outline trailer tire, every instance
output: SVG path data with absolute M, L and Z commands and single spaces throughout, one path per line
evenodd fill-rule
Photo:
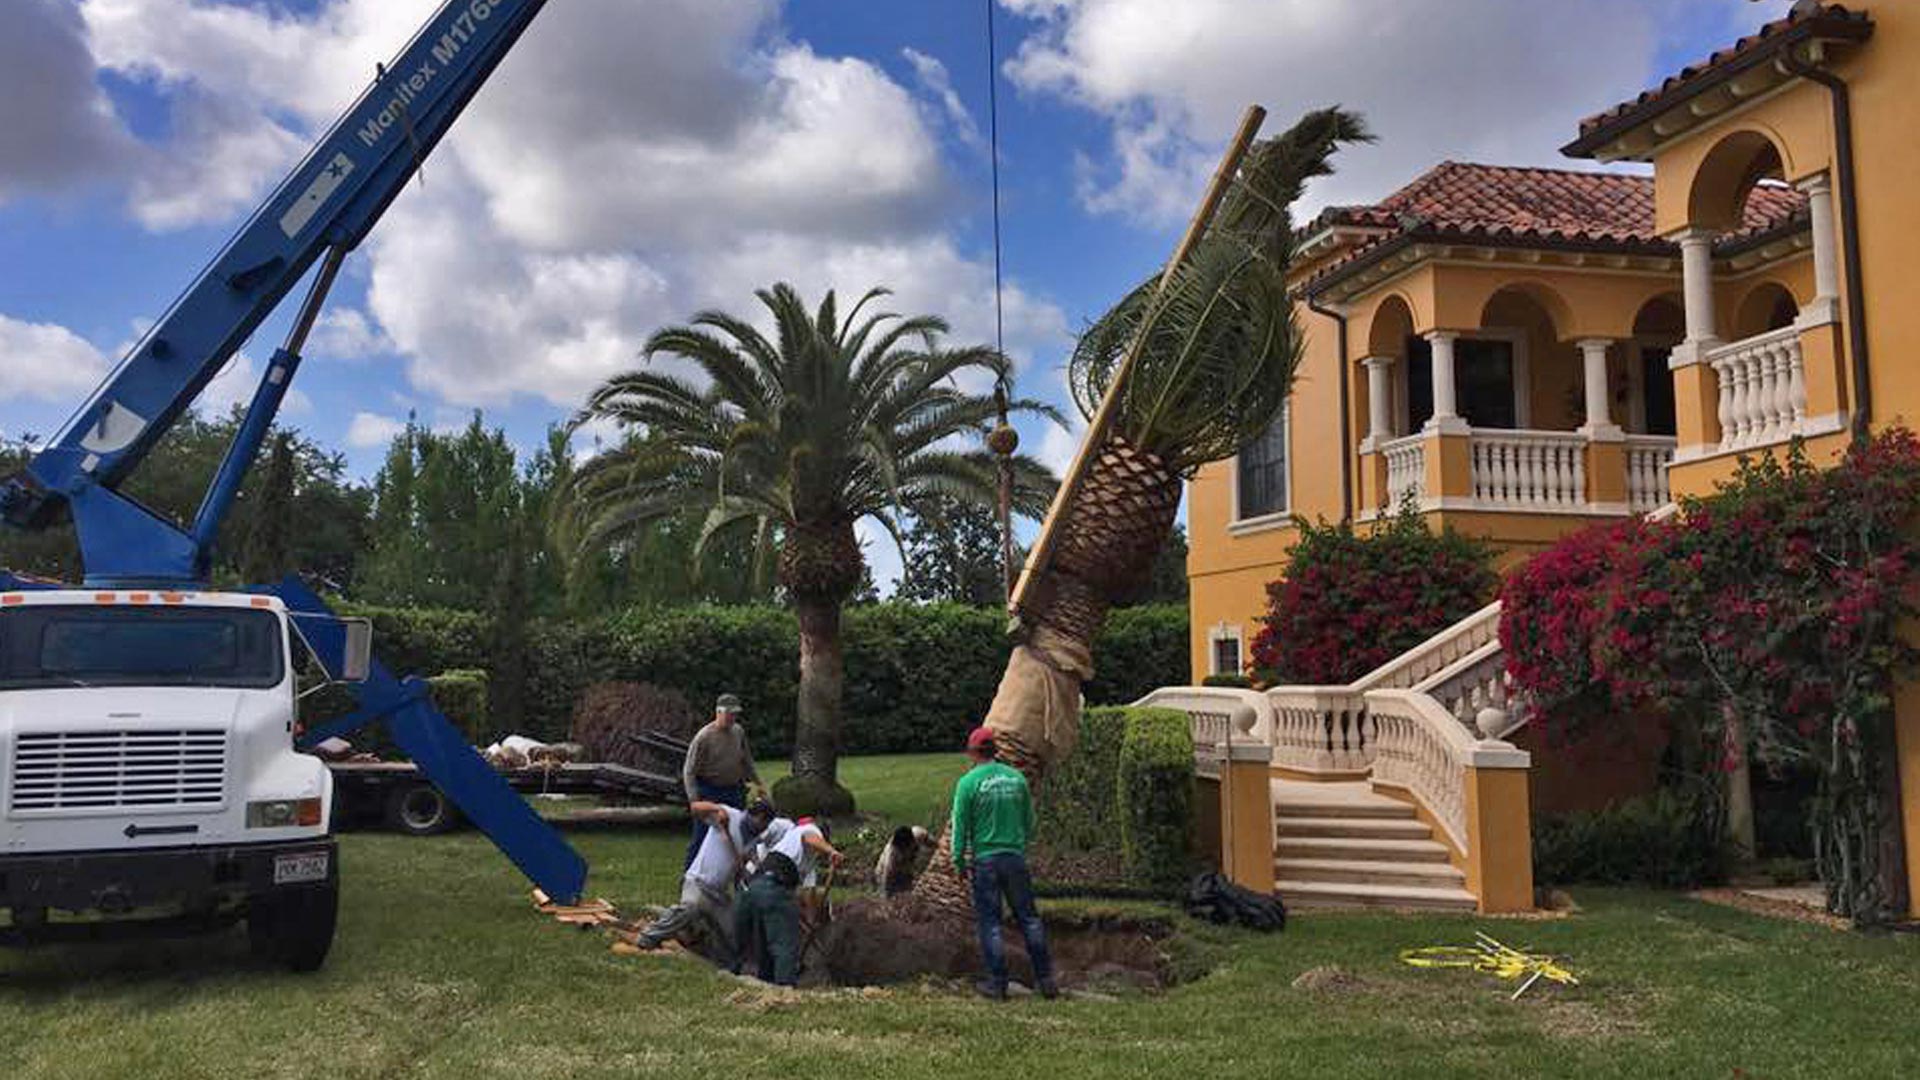
M 247 918 L 249 939 L 254 956 L 298 973 L 315 972 L 324 964 L 335 934 L 339 894 L 337 880 L 321 886 L 293 889 L 257 896 L 250 903 Z
M 385 806 L 385 819 L 388 826 L 396 831 L 415 836 L 431 836 L 450 831 L 459 825 L 461 817 L 457 808 L 439 789 L 423 780 L 398 784 L 388 795 Z

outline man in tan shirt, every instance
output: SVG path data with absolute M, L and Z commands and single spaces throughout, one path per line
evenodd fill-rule
M 761 786 L 746 732 L 741 721 L 741 704 L 736 694 L 720 694 L 716 701 L 714 719 L 699 730 L 690 742 L 683 766 L 682 780 L 688 803 L 703 802 L 744 809 L 748 783 Z M 695 814 L 692 835 L 683 867 L 691 865 L 705 838 L 708 824 L 703 816 Z

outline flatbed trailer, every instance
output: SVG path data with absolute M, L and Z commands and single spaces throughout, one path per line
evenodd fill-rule
M 456 809 L 412 762 L 341 761 L 327 763 L 335 781 L 335 826 L 377 823 L 413 835 L 433 835 L 459 826 L 461 819 Z M 521 794 L 600 795 L 655 806 L 685 805 L 680 777 L 614 763 L 575 763 L 571 762 L 496 769 L 502 779 Z

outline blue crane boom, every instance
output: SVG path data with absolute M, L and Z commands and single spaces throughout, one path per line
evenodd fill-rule
M 0 518 L 20 528 L 43 529 L 70 513 L 80 545 L 87 586 L 202 586 L 209 580 L 215 537 L 273 423 L 344 258 L 361 243 L 544 6 L 547 0 L 448 0 L 263 204 L 20 474 L 0 482 Z M 401 679 L 376 664 L 368 680 L 354 687 L 361 709 L 325 730 L 332 735 L 381 720 L 421 769 L 551 897 L 576 899 L 584 886 L 586 864 L 482 760 L 433 706 L 419 679 Z M 181 528 L 118 491 L 120 487 L 261 324 L 311 271 L 313 279 L 284 344 L 266 365 L 241 423 L 190 527 Z M 333 671 L 341 646 L 319 598 L 294 579 L 255 588 L 284 598 L 308 642 Z M 0 589 L 47 587 L 0 571 Z

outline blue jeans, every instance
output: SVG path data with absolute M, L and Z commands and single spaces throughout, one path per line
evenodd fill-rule
M 1052 966 L 1043 925 L 1035 907 L 1029 871 L 1023 854 L 1009 852 L 990 855 L 976 860 L 971 875 L 972 897 L 980 946 L 991 980 L 996 987 L 1004 988 L 1008 981 L 1001 922 L 1003 897 L 1010 908 L 1026 946 L 1037 982 L 1046 983 L 1052 979 Z
M 740 809 L 745 809 L 746 786 L 742 784 L 719 786 L 695 780 L 696 798 L 700 801 L 712 802 Z M 683 871 L 690 866 L 705 838 L 709 825 L 705 819 L 695 815 L 691 840 L 686 851 L 683 866 Z

